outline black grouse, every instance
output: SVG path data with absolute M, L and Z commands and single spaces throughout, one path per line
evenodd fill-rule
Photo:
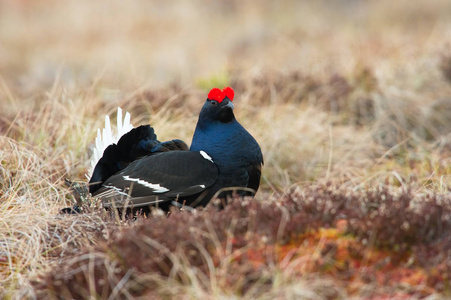
M 182 141 L 178 140 L 159 142 L 153 128 L 148 125 L 135 128 L 121 137 L 118 143 L 108 146 L 94 169 L 89 185 L 89 191 L 93 196 L 101 199 L 105 206 L 121 207 L 126 204 L 136 208 L 155 204 L 166 210 L 172 205 L 193 207 L 204 206 L 215 196 L 224 199 L 236 189 L 242 195 L 254 194 L 259 188 L 263 158 L 261 150 L 257 142 L 236 119 L 233 110 L 234 91 L 228 86 L 222 90 L 215 88 L 210 91 L 201 111 L 190 148 Z

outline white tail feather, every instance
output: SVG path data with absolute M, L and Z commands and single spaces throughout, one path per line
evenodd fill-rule
M 91 166 L 88 171 L 87 178 L 90 179 L 97 163 L 103 155 L 103 153 L 108 146 L 114 143 L 117 143 L 122 136 L 129 131 L 134 128 L 130 121 L 131 117 L 129 112 L 126 112 L 124 119 L 122 121 L 122 109 L 118 106 L 117 117 L 117 133 L 113 135 L 113 130 L 112 130 L 109 116 L 105 116 L 105 126 L 102 130 L 98 129 L 97 132 L 97 136 L 95 142 L 95 147 L 92 154 L 91 159 Z

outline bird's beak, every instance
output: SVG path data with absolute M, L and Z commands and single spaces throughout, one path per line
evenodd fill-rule
M 232 101 L 230 101 L 223 107 L 229 107 L 233 110 L 234 109 L 234 105 L 233 105 Z

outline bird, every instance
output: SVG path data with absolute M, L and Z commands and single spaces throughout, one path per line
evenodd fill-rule
M 100 199 L 105 207 L 128 205 L 135 208 L 155 206 L 167 211 L 172 206 L 189 208 L 204 207 L 215 197 L 225 201 L 235 190 L 241 195 L 254 195 L 259 188 L 263 163 L 263 154 L 257 141 L 237 120 L 234 114 L 234 90 L 229 86 L 222 89 L 216 88 L 211 89 L 201 109 L 190 147 L 179 139 L 163 142 L 158 141 L 154 128 L 149 125 L 142 125 L 127 132 L 117 142 L 107 146 L 94 168 L 88 185 L 89 191 L 93 197 Z

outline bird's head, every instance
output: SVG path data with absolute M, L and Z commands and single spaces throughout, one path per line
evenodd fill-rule
M 214 88 L 209 92 L 208 97 L 202 109 L 200 114 L 200 118 L 206 118 L 212 120 L 221 122 L 226 123 L 230 122 L 235 119 L 233 112 L 234 106 L 232 102 L 234 97 L 234 93 L 233 89 L 229 87 L 226 87 L 221 90 L 218 88 Z

